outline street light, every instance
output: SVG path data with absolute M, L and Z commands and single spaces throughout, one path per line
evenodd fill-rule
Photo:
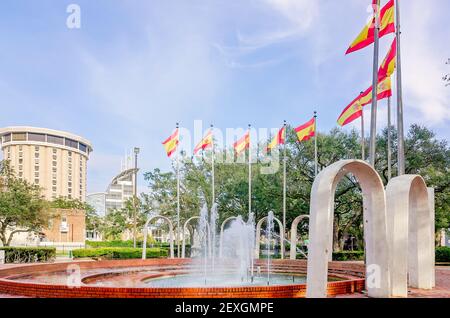
M 135 249 L 136 247 L 136 238 L 137 230 L 136 232 L 137 224 L 137 218 L 136 220 L 137 214 L 137 176 L 138 166 L 137 161 L 138 155 L 140 152 L 140 148 L 136 147 L 134 149 L 135 158 L 134 165 L 134 187 L 133 191 L 134 199 L 134 207 L 133 224 L 134 228 L 133 229 L 133 245 Z

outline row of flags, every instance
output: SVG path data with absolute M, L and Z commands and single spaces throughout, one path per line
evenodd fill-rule
M 298 138 L 299 142 L 307 141 L 314 137 L 316 132 L 316 117 L 314 117 L 306 123 L 294 129 Z M 179 144 L 179 128 L 176 128 L 174 132 L 162 143 L 168 157 L 171 157 L 176 151 Z M 234 151 L 238 155 L 250 148 L 250 128 L 242 137 L 233 144 Z M 213 146 L 213 130 L 209 129 L 201 140 L 194 149 L 194 154 L 197 154 L 201 150 L 205 150 Z M 285 124 L 270 142 L 266 149 L 268 151 L 274 149 L 280 145 L 284 145 L 285 142 L 287 126 Z
M 392 96 L 392 89 L 391 76 L 394 72 L 396 67 L 397 49 L 397 38 L 395 37 L 385 58 L 379 68 L 378 75 L 377 100 L 381 100 Z M 337 121 L 340 126 L 344 126 L 361 117 L 364 106 L 372 103 L 372 94 L 373 88 L 371 85 L 368 89 L 360 93 L 342 112 Z M 381 9 L 380 16 L 380 31 L 379 36 L 380 38 L 384 36 L 395 32 L 394 11 L 394 0 L 389 0 L 387 4 Z M 357 51 L 366 47 L 374 42 L 374 34 L 375 22 L 374 18 L 365 27 L 361 33 L 348 49 L 346 53 L 347 54 Z M 376 5 L 377 0 L 373 0 L 373 4 Z

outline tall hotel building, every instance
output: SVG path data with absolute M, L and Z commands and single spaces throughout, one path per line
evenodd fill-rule
M 88 140 L 73 134 L 61 131 L 42 128 L 26 127 L 9 127 L 0 129 L 0 133 L 2 144 L 3 158 L 9 160 L 17 176 L 30 182 L 38 185 L 44 189 L 43 193 L 49 201 L 58 197 L 63 197 L 85 201 L 86 197 L 86 188 L 87 162 L 92 151 L 92 146 Z

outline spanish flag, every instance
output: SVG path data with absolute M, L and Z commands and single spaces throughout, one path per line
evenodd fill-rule
M 388 53 L 381 65 L 378 74 L 378 81 L 382 81 L 386 78 L 391 76 L 394 72 L 396 65 L 397 45 L 397 41 L 395 37 L 394 40 Z
M 211 129 L 210 129 L 206 135 L 204 137 L 197 145 L 194 150 L 194 154 L 197 154 L 200 150 L 204 150 L 209 147 L 213 145 L 213 133 Z
M 271 150 L 280 145 L 285 143 L 286 127 L 287 126 L 283 126 L 283 128 L 281 128 L 277 134 L 270 143 L 267 147 L 266 150 L 267 151 Z
M 371 103 L 372 101 L 372 86 L 371 86 L 359 96 L 348 105 L 344 110 L 340 116 L 337 121 L 340 126 L 344 126 L 352 122 L 361 116 L 362 111 L 362 107 Z M 389 77 L 378 83 L 378 101 L 392 96 L 391 83 L 391 78 Z
M 311 138 L 315 136 L 315 118 L 313 118 L 305 124 L 300 126 L 299 127 L 295 129 L 299 142 L 307 141 L 311 139 Z
M 375 16 L 364 28 L 347 50 L 346 54 L 352 53 L 368 46 L 374 42 L 375 35 Z M 387 4 L 381 9 L 380 16 L 380 26 L 379 39 L 386 35 L 395 32 L 394 11 L 394 0 L 389 0 Z
M 164 147 L 169 158 L 172 156 L 172 155 L 176 150 L 179 143 L 179 129 L 177 128 L 169 138 L 168 138 L 162 143 Z
M 243 137 L 234 143 L 234 149 L 236 154 L 238 155 L 245 151 L 245 150 L 249 149 L 250 145 L 250 131 L 248 131 Z

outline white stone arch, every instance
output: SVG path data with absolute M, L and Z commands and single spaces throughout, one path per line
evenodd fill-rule
M 261 229 L 263 222 L 267 220 L 269 218 L 266 216 L 259 220 L 256 227 L 256 231 L 255 250 L 255 258 L 259 260 L 260 248 L 260 239 Z M 284 259 L 284 255 L 285 251 L 284 246 L 284 233 L 285 231 L 282 223 L 278 218 L 274 217 L 274 221 L 276 221 L 279 227 L 280 232 L 281 258 L 282 259 Z
M 182 258 L 185 258 L 185 253 L 186 237 L 187 225 L 192 221 L 196 219 L 200 219 L 200 216 L 196 216 L 192 217 L 187 220 L 186 221 L 183 226 L 183 231 L 182 250 Z M 206 222 L 206 226 L 208 231 L 208 249 L 210 256 L 211 254 L 211 241 L 209 236 L 210 230 L 209 224 L 210 223 Z M 193 241 L 193 238 L 190 239 Z
M 143 244 L 142 259 L 146 259 L 146 248 L 148 232 L 148 226 L 152 221 L 157 219 L 161 219 L 167 222 L 169 226 L 170 247 L 170 258 L 174 258 L 174 237 L 173 224 L 170 219 L 164 216 L 158 215 L 156 216 L 150 217 L 146 222 L 144 226 L 143 231 L 144 239 Z
M 434 285 L 434 210 L 430 204 L 429 199 L 434 200 L 423 178 L 417 175 L 404 175 L 390 180 L 386 190 L 386 200 L 388 215 L 388 232 L 390 248 L 391 292 L 391 296 L 398 297 L 408 297 L 408 280 L 411 287 L 421 289 L 432 289 Z
M 334 200 L 336 188 L 339 182 L 346 174 L 351 173 L 357 178 L 362 189 L 364 213 L 364 235 L 366 247 L 366 284 L 369 297 L 385 298 L 390 296 L 390 285 L 386 206 L 384 186 L 378 173 L 366 162 L 359 160 L 342 160 L 326 168 L 316 177 L 311 191 L 309 237 L 308 261 L 307 268 L 307 297 L 314 298 L 326 297 L 327 292 L 328 264 L 329 257 L 332 252 L 332 232 L 334 209 Z
M 296 248 L 298 240 L 297 239 L 297 229 L 300 222 L 305 219 L 309 219 L 309 215 L 301 215 L 297 217 L 296 217 L 292 223 L 291 228 L 291 237 L 290 246 L 291 244 L 290 251 L 290 257 L 291 261 L 296 259 L 297 252 Z
M 219 249 L 219 257 L 222 258 L 223 256 L 223 234 L 225 225 L 229 222 L 234 220 L 238 220 L 238 217 L 229 217 L 222 222 L 220 230 L 220 234 Z

